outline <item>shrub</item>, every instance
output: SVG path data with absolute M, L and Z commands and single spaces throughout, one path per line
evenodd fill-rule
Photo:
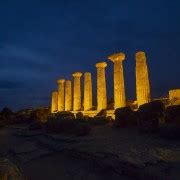
M 4 126 L 5 125 L 12 124 L 16 121 L 16 117 L 14 112 L 13 112 L 8 108 L 3 108 L 3 109 L 0 114 L 0 121 L 3 121 Z
M 137 112 L 138 119 L 138 123 L 139 129 L 141 132 L 156 132 L 159 128 L 159 123 L 162 118 L 163 120 L 165 107 L 161 100 L 157 100 L 149 103 L 144 104 L 140 106 Z
M 16 123 L 29 123 L 33 121 L 32 117 L 31 119 L 32 110 L 30 109 L 23 109 L 25 110 L 21 110 L 17 112 L 16 112 L 15 116 L 16 114 Z
M 57 116 L 59 117 L 54 116 L 54 117 L 49 118 L 47 124 L 47 132 L 52 133 L 65 133 L 79 135 L 85 135 L 89 134 L 91 129 L 89 125 L 90 124 L 85 124 L 75 120 L 72 116 L 67 116 L 61 117 L 63 116 Z
M 48 118 L 50 115 L 50 109 L 46 108 L 40 108 L 38 109 L 37 109 L 33 111 L 32 110 L 31 116 L 32 117 L 30 117 L 32 121 L 39 121 L 43 123 L 47 122 Z
M 170 123 L 177 123 L 175 124 L 180 123 L 180 105 L 173 105 L 175 106 L 170 106 L 166 108 L 165 113 L 165 122 Z
M 78 112 L 76 115 L 76 120 L 83 120 L 84 118 L 84 116 L 82 112 Z
M 59 112 L 52 115 L 55 116 L 57 118 L 61 119 L 65 117 L 70 117 L 70 116 L 74 119 L 75 118 L 74 114 L 68 111 L 62 111 L 64 112 Z
M 96 118 L 106 118 L 107 114 L 107 110 L 104 109 L 100 111 L 95 117 Z
M 135 126 L 137 124 L 136 115 L 135 117 L 135 112 L 129 107 L 122 107 L 124 108 L 119 108 L 115 110 L 115 117 L 114 126 L 117 127 L 128 127 Z
M 89 122 L 90 125 L 99 126 L 100 125 L 104 125 L 108 123 L 109 123 L 108 119 L 103 117 L 93 117 L 95 118 L 90 118 L 88 122 Z

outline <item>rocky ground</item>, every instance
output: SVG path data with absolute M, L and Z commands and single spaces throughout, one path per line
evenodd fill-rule
M 180 142 L 176 140 L 167 140 L 163 139 L 156 134 L 140 134 L 135 128 L 131 129 L 115 129 L 108 124 L 106 125 L 93 127 L 92 132 L 87 136 L 62 135 L 48 134 L 42 131 L 44 130 L 32 131 L 28 131 L 26 125 L 15 125 L 3 128 L 0 132 L 0 156 L 7 158 L 17 165 L 27 179 L 39 180 L 40 179 L 47 180 L 51 179 L 55 180 L 64 179 L 131 179 L 145 179 L 180 180 Z

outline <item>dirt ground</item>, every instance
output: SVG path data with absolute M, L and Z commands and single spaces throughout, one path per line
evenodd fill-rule
M 20 169 L 25 177 L 29 180 L 67 180 L 84 180 L 82 179 L 91 180 L 102 180 L 117 179 L 128 180 L 129 178 L 115 173 L 111 171 L 107 172 L 97 166 L 93 163 L 79 159 L 75 157 L 70 156 L 65 153 L 61 152 L 51 152 L 44 155 L 42 151 L 42 157 L 37 155 L 33 160 L 33 158 L 29 160 L 23 162 L 19 159 L 10 153 L 13 149 L 20 150 L 20 152 L 22 148 L 23 153 L 27 154 L 26 159 L 28 155 L 28 153 L 31 154 L 31 146 L 29 150 L 29 143 L 31 143 L 31 139 L 25 139 L 14 136 L 14 133 L 17 133 L 19 130 L 24 128 L 23 126 L 21 127 L 17 127 L 5 128 L 0 130 L 0 156 L 2 157 L 8 158 L 15 163 Z M 16 153 L 19 154 L 21 153 Z
M 149 135 L 139 134 L 136 129 L 114 129 L 108 126 L 104 126 L 94 127 L 91 134 L 89 136 L 81 137 L 77 137 L 69 135 L 50 135 L 40 131 L 28 131 L 25 126 L 11 126 L 0 130 L 0 156 L 8 158 L 16 164 L 27 178 L 31 180 L 52 180 L 60 179 L 65 180 L 75 179 L 98 180 L 120 179 L 124 180 L 133 179 L 165 179 L 180 180 L 180 141 L 165 140 L 154 134 Z

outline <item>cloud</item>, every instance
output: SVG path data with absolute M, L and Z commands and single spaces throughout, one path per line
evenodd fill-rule
M 12 81 L 0 80 L 0 87 L 1 91 L 3 89 L 7 90 L 5 89 L 10 90 L 21 88 L 25 85 L 21 82 L 16 81 Z
M 34 50 L 22 47 L 18 47 L 16 44 L 12 45 L 8 44 L 4 44 L 0 49 L 1 64 L 0 69 L 12 69 L 12 68 L 17 70 L 20 69 L 29 69 L 31 70 L 44 72 L 51 71 L 51 67 L 48 61 L 47 57 L 45 57 L 41 54 L 36 53 L 36 51 Z

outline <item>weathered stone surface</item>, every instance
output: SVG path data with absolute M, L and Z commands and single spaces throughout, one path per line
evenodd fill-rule
M 56 91 L 52 92 L 51 106 L 51 113 L 57 112 L 58 110 L 58 93 L 59 92 Z
M 136 94 L 138 103 L 138 107 L 139 106 L 146 103 L 150 102 L 150 86 L 148 73 L 148 69 L 146 61 L 146 56 L 144 52 L 137 52 L 136 55 Z
M 7 159 L 0 159 L 0 179 L 3 180 L 25 180 L 22 176 L 21 172 L 19 170 L 16 165 L 15 165 Z
M 123 66 L 122 62 L 123 62 L 125 58 L 125 54 L 123 53 L 116 53 L 118 54 L 114 54 L 108 57 L 108 59 L 110 59 L 114 64 L 114 109 L 115 109 L 119 108 L 124 107 L 126 106 L 125 95 L 125 90 L 124 79 Z
M 72 85 L 71 81 L 66 81 L 65 84 L 65 111 L 71 111 L 72 109 Z
M 85 73 L 84 74 L 84 111 L 87 111 L 92 109 L 92 82 L 91 73 L 87 72 Z
M 64 111 L 65 109 L 65 102 L 64 104 L 65 100 L 65 89 L 64 85 L 65 81 L 64 79 L 60 79 L 57 81 L 58 85 L 58 111 Z
M 105 69 L 107 66 L 108 65 L 104 62 L 101 62 L 96 64 L 97 72 L 97 110 L 107 109 L 107 99 L 106 84 L 106 80 Z
M 73 111 L 77 111 L 81 110 L 81 104 L 82 106 L 81 102 L 82 104 L 81 99 L 81 82 L 80 77 L 81 79 L 82 73 L 80 72 L 76 72 L 71 75 L 74 77 L 74 87 L 73 102 Z

